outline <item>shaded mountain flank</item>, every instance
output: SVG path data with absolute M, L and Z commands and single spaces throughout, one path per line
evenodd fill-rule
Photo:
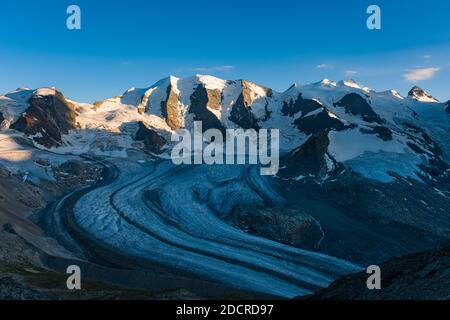
M 143 142 L 145 151 L 153 153 L 158 154 L 162 153 L 162 148 L 166 145 L 166 140 L 154 130 L 150 128 L 142 122 L 138 122 L 138 130 L 135 136 L 135 140 Z
M 340 107 L 344 107 L 346 112 L 354 115 L 361 116 L 364 121 L 369 122 L 374 122 L 379 124 L 383 124 L 383 120 L 379 116 L 372 108 L 366 100 L 360 95 L 355 93 L 351 93 L 342 98 L 342 99 L 333 105 Z
M 202 121 L 202 127 L 204 132 L 210 129 L 218 129 L 224 132 L 225 128 L 217 117 L 210 109 L 220 111 L 221 107 L 221 92 L 218 90 L 211 90 L 204 87 L 206 86 L 199 84 L 195 89 L 194 93 L 190 96 L 191 104 L 189 111 L 190 113 L 194 114 L 194 121 Z

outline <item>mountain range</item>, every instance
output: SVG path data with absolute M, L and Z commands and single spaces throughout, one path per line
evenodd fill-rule
M 325 79 L 316 83 L 304 85 L 295 84 L 282 93 L 247 80 L 224 80 L 203 74 L 181 79 L 170 76 L 147 88 L 131 88 L 121 95 L 91 104 L 74 102 L 55 88 L 20 89 L 0 96 L 0 166 L 15 176 L 42 189 L 44 184 L 70 172 L 90 175 L 94 171 L 70 164 L 59 171 L 52 169 L 72 157 L 100 158 L 129 164 L 128 178 L 137 173 L 136 162 L 145 163 L 140 154 L 145 154 L 152 159 L 168 159 L 172 145 L 171 134 L 182 127 L 192 130 L 194 121 L 202 121 L 204 129 L 280 129 L 281 168 L 277 175 L 265 182 L 247 172 L 221 168 L 227 179 L 204 167 L 174 180 L 167 180 L 152 203 L 162 212 L 179 217 L 174 223 L 186 223 L 184 227 L 197 234 L 179 212 L 183 207 L 188 212 L 187 200 L 171 203 L 183 190 L 211 211 L 222 221 L 249 234 L 305 250 L 311 250 L 342 259 L 361 266 L 383 262 L 396 257 L 448 246 L 450 236 L 450 102 L 441 102 L 416 85 L 405 97 L 393 90 L 378 93 L 351 80 L 335 82 Z M 93 228 L 94 217 L 79 213 L 79 227 Z M 88 230 L 98 235 L 106 229 L 98 226 L 99 230 Z M 284 197 L 277 201 L 272 188 Z M 273 292 L 267 288 L 257 288 L 263 292 Z M 95 219 L 103 224 L 108 218 Z M 344 267 L 342 273 L 348 272 L 351 267 Z M 286 292 L 296 291 L 286 286 Z M 144 193 L 152 199 L 156 196 Z

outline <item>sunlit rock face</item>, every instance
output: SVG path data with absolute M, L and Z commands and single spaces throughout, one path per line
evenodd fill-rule
M 35 142 L 48 148 L 60 146 L 63 144 L 62 135 L 67 134 L 69 130 L 77 128 L 75 107 L 73 103 L 68 102 L 60 92 L 55 90 L 52 92 L 40 92 L 39 90 L 28 100 L 29 107 L 11 127 L 11 128 L 22 132 L 28 135 L 32 135 Z

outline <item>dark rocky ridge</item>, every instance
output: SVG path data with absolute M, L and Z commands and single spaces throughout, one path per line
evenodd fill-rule
M 292 98 L 289 102 L 284 101 L 281 111 L 285 116 L 293 116 L 299 112 L 301 111 L 303 116 L 309 113 L 318 109 L 322 108 L 322 105 L 316 101 L 311 99 L 303 99 L 301 92 L 298 97 L 294 102 Z
M 54 95 L 39 96 L 35 95 L 28 100 L 29 107 L 11 127 L 11 128 L 22 132 L 28 135 L 34 135 L 39 134 L 39 136 L 34 137 L 33 140 L 42 145 L 48 148 L 62 145 L 62 135 L 67 134 L 69 130 L 77 128 L 75 106 L 66 100 L 60 91 L 55 91 Z
M 450 115 L 450 102 L 449 100 L 446 104 L 447 108 L 446 106 L 446 113 Z
M 210 129 L 219 129 L 224 133 L 225 129 L 219 120 L 214 113 L 209 110 L 208 111 L 208 107 L 212 108 L 216 110 L 220 110 L 221 102 L 221 92 L 218 90 L 210 90 L 204 87 L 205 86 L 201 84 L 197 86 L 194 92 L 191 96 L 191 106 L 189 112 L 194 114 L 194 121 L 202 121 L 203 131 Z
M 367 101 L 363 97 L 358 94 L 354 93 L 350 93 L 345 96 L 338 102 L 334 104 L 335 106 L 344 107 L 346 112 L 355 115 L 361 116 L 364 121 L 371 123 L 376 122 L 374 123 L 382 124 L 384 122 L 374 111 Z
M 306 176 L 313 175 L 319 177 L 324 177 L 328 172 L 328 167 L 327 160 L 333 162 L 333 166 L 337 167 L 338 166 L 327 153 L 329 144 L 328 132 L 324 130 L 324 132 L 313 135 L 299 148 L 291 152 L 282 159 L 282 168 L 279 174 L 281 177 L 290 178 L 295 178 L 301 175 Z
M 324 107 L 324 110 L 317 114 L 304 117 L 300 117 L 294 121 L 294 125 L 302 132 L 306 134 L 317 134 L 323 132 L 328 132 L 333 129 L 339 131 L 346 129 L 346 126 L 338 119 L 331 116 Z
M 364 272 L 348 276 L 335 282 L 329 287 L 320 291 L 309 299 L 324 300 L 416 300 L 448 300 L 450 297 L 450 247 L 448 248 L 428 251 L 394 259 L 380 265 L 381 271 L 381 290 L 368 290 L 366 284 L 368 274 Z
M 384 141 L 392 141 L 393 137 L 393 133 L 392 132 L 389 128 L 382 126 L 376 126 L 376 127 L 369 129 L 362 128 L 359 130 L 363 133 L 368 134 L 375 134 L 376 136 Z
M 162 153 L 162 149 L 167 142 L 163 137 L 159 135 L 156 131 L 147 127 L 143 122 L 139 122 L 138 126 L 139 126 L 138 130 L 135 136 L 135 140 L 144 142 L 144 150 L 153 153 L 158 154 Z
M 239 97 L 233 106 L 230 115 L 229 119 L 244 129 L 254 129 L 258 130 L 259 128 L 258 122 L 251 110 L 252 99 L 250 94 L 251 90 L 249 87 L 249 81 L 241 80 L 242 91 Z

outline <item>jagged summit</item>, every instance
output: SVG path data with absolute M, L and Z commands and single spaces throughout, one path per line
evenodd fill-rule
M 439 103 L 439 101 L 430 94 L 421 88 L 417 86 L 415 86 L 409 91 L 408 96 L 408 97 L 417 101 L 424 102 L 432 102 Z

